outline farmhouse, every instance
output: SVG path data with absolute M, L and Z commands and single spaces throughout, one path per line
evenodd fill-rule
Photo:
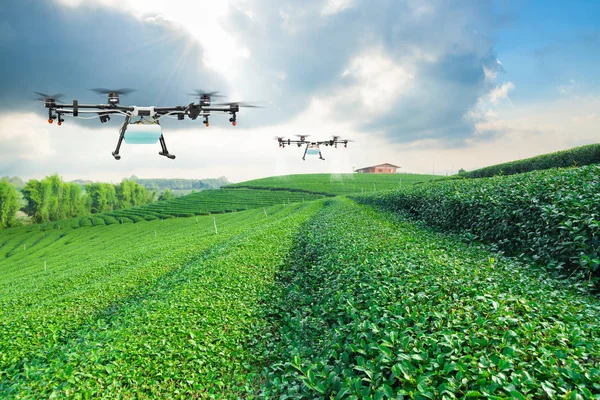
M 384 164 L 375 165 L 375 166 L 366 167 L 358 169 L 355 170 L 356 173 L 382 173 L 393 174 L 397 173 L 397 169 L 401 168 L 402 167 L 398 166 L 388 163 L 384 163 Z

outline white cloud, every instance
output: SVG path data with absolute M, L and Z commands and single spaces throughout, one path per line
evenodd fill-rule
M 327 2 L 321 10 L 321 15 L 330 15 L 339 13 L 343 11 L 352 6 L 352 0 L 327 0 Z
M 236 41 L 232 35 L 225 29 L 222 23 L 233 9 L 230 1 L 226 0 L 213 1 L 207 0 L 197 0 L 192 2 L 185 0 L 171 0 L 167 2 L 160 0 L 89 0 L 85 2 L 78 0 L 55 0 L 63 5 L 71 7 L 105 7 L 119 10 L 146 22 L 164 25 L 172 23 L 185 30 L 200 43 L 204 51 L 202 60 L 207 67 L 228 76 L 239 72 L 235 64 L 250 57 L 250 50 L 242 44 Z M 247 10 L 245 15 L 252 15 L 251 11 Z
M 1 163 L 5 165 L 20 162 L 26 163 L 36 160 L 36 161 L 43 160 L 56 153 L 55 149 L 52 145 L 53 140 L 50 135 L 47 121 L 32 113 L 24 114 L 16 114 L 4 114 L 0 119 L 0 139 L 2 143 L 0 147 L 0 157 Z
M 336 96 L 338 102 L 359 103 L 362 109 L 370 114 L 376 114 L 388 111 L 398 97 L 407 90 L 411 82 L 415 77 L 414 66 L 409 63 L 403 64 L 398 64 L 381 48 L 375 48 L 358 55 L 352 59 L 348 68 L 342 73 L 342 77 L 348 78 L 352 80 L 350 87 L 341 90 Z
M 515 85 L 511 82 L 510 81 L 503 84 L 499 87 L 494 88 L 489 94 L 489 98 L 492 103 L 496 103 L 503 99 L 509 98 L 509 92 L 515 89 Z

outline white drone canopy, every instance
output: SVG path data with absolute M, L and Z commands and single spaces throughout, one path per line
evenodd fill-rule
M 124 141 L 129 144 L 156 144 L 162 134 L 162 129 L 161 125 L 157 124 L 151 124 L 133 123 L 128 125 L 127 129 L 124 136 Z

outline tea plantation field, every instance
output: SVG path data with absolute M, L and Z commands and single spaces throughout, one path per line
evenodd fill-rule
M 346 198 L 287 191 L 243 188 L 204 192 L 137 209 L 142 219 L 130 218 L 129 209 L 111 217 L 120 223 L 79 225 L 80 218 L 49 226 L 34 225 L 0 231 L 0 398 L 274 398 L 393 399 L 512 398 L 600 399 L 600 297 L 591 291 L 589 281 L 557 278 L 542 266 L 507 258 L 490 246 L 438 231 L 393 212 L 371 207 L 397 204 L 401 190 L 355 197 L 365 204 Z M 595 181 L 596 172 L 583 169 L 580 177 L 569 180 L 572 196 L 567 196 L 563 180 L 544 175 L 544 193 L 556 193 L 551 211 L 593 213 L 594 190 L 582 191 L 577 182 Z M 481 186 L 467 186 L 416 184 L 413 199 L 425 202 L 419 210 L 432 216 L 438 211 L 429 200 L 443 188 L 451 188 L 447 196 L 477 204 L 477 196 L 488 196 Z M 537 188 L 532 178 L 519 178 L 509 190 L 514 196 L 511 212 L 530 201 L 518 202 Z M 325 186 L 327 177 L 308 184 L 306 191 Z M 574 205 L 581 191 L 582 210 Z M 559 198 L 570 205 L 561 209 Z
M 398 218 L 345 200 L 327 200 L 326 206 L 307 223 L 266 301 L 264 315 L 270 319 L 276 337 L 268 348 L 269 362 L 263 371 L 268 383 L 261 390 L 266 398 L 405 398 L 410 399 L 503 398 L 528 399 L 555 398 L 581 399 L 600 398 L 600 298 L 585 291 L 579 283 L 554 280 L 544 271 L 504 258 L 477 245 L 466 244 L 453 237 L 434 232 Z
M 341 195 L 357 193 L 372 192 L 394 189 L 404 186 L 409 186 L 415 183 L 430 181 L 433 175 L 413 174 L 356 174 L 315 174 L 279 176 L 259 179 L 243 182 L 225 186 L 226 189 L 238 189 L 242 188 L 259 189 L 284 190 L 293 190 L 325 194 Z
M 62 228 L 78 228 L 84 226 L 92 226 L 131 223 L 178 217 L 188 217 L 199 215 L 218 214 L 266 207 L 279 204 L 286 205 L 293 203 L 314 200 L 325 196 L 321 194 L 301 193 L 286 191 L 254 190 L 243 189 L 234 191 L 228 190 L 207 190 L 187 195 L 170 200 L 151 203 L 146 205 L 86 216 L 78 219 L 66 220 L 49 223 L 33 229 L 39 229 L 46 230 Z
M 238 398 L 248 391 L 257 391 L 251 384 L 259 354 L 250 351 L 250 327 L 256 323 L 258 301 L 290 247 L 299 225 L 319 208 L 321 204 L 307 203 L 270 207 L 266 218 L 262 209 L 216 216 L 218 234 L 215 234 L 213 217 L 186 218 L 80 229 L 68 231 L 32 232 L 6 238 L 2 231 L 0 238 L 3 253 L 0 258 L 0 398 L 96 397 L 115 398 L 119 396 L 145 398 L 170 397 L 188 398 L 215 395 Z M 21 243 L 30 243 L 25 251 Z

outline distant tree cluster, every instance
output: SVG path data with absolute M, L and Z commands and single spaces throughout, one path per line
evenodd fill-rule
M 166 189 L 175 190 L 193 190 L 200 191 L 198 190 L 218 189 L 223 186 L 228 185 L 229 183 L 226 177 L 221 177 L 214 179 L 141 179 L 133 175 L 130 180 L 134 181 L 148 189 L 152 189 L 160 191 L 165 191 Z
M 14 226 L 16 219 L 16 214 L 19 209 L 19 199 L 17 191 L 14 185 L 9 182 L 5 177 L 0 180 L 0 230 L 9 227 Z
M 27 182 L 22 190 L 23 197 L 25 204 L 22 209 L 26 214 L 30 216 L 33 222 L 40 223 L 82 216 L 92 213 L 97 213 L 142 205 L 154 201 L 154 194 L 132 180 L 124 180 L 118 185 L 107 183 L 92 183 L 85 185 L 84 191 L 79 184 L 64 182 L 60 176 L 55 174 L 40 180 L 31 179 Z

